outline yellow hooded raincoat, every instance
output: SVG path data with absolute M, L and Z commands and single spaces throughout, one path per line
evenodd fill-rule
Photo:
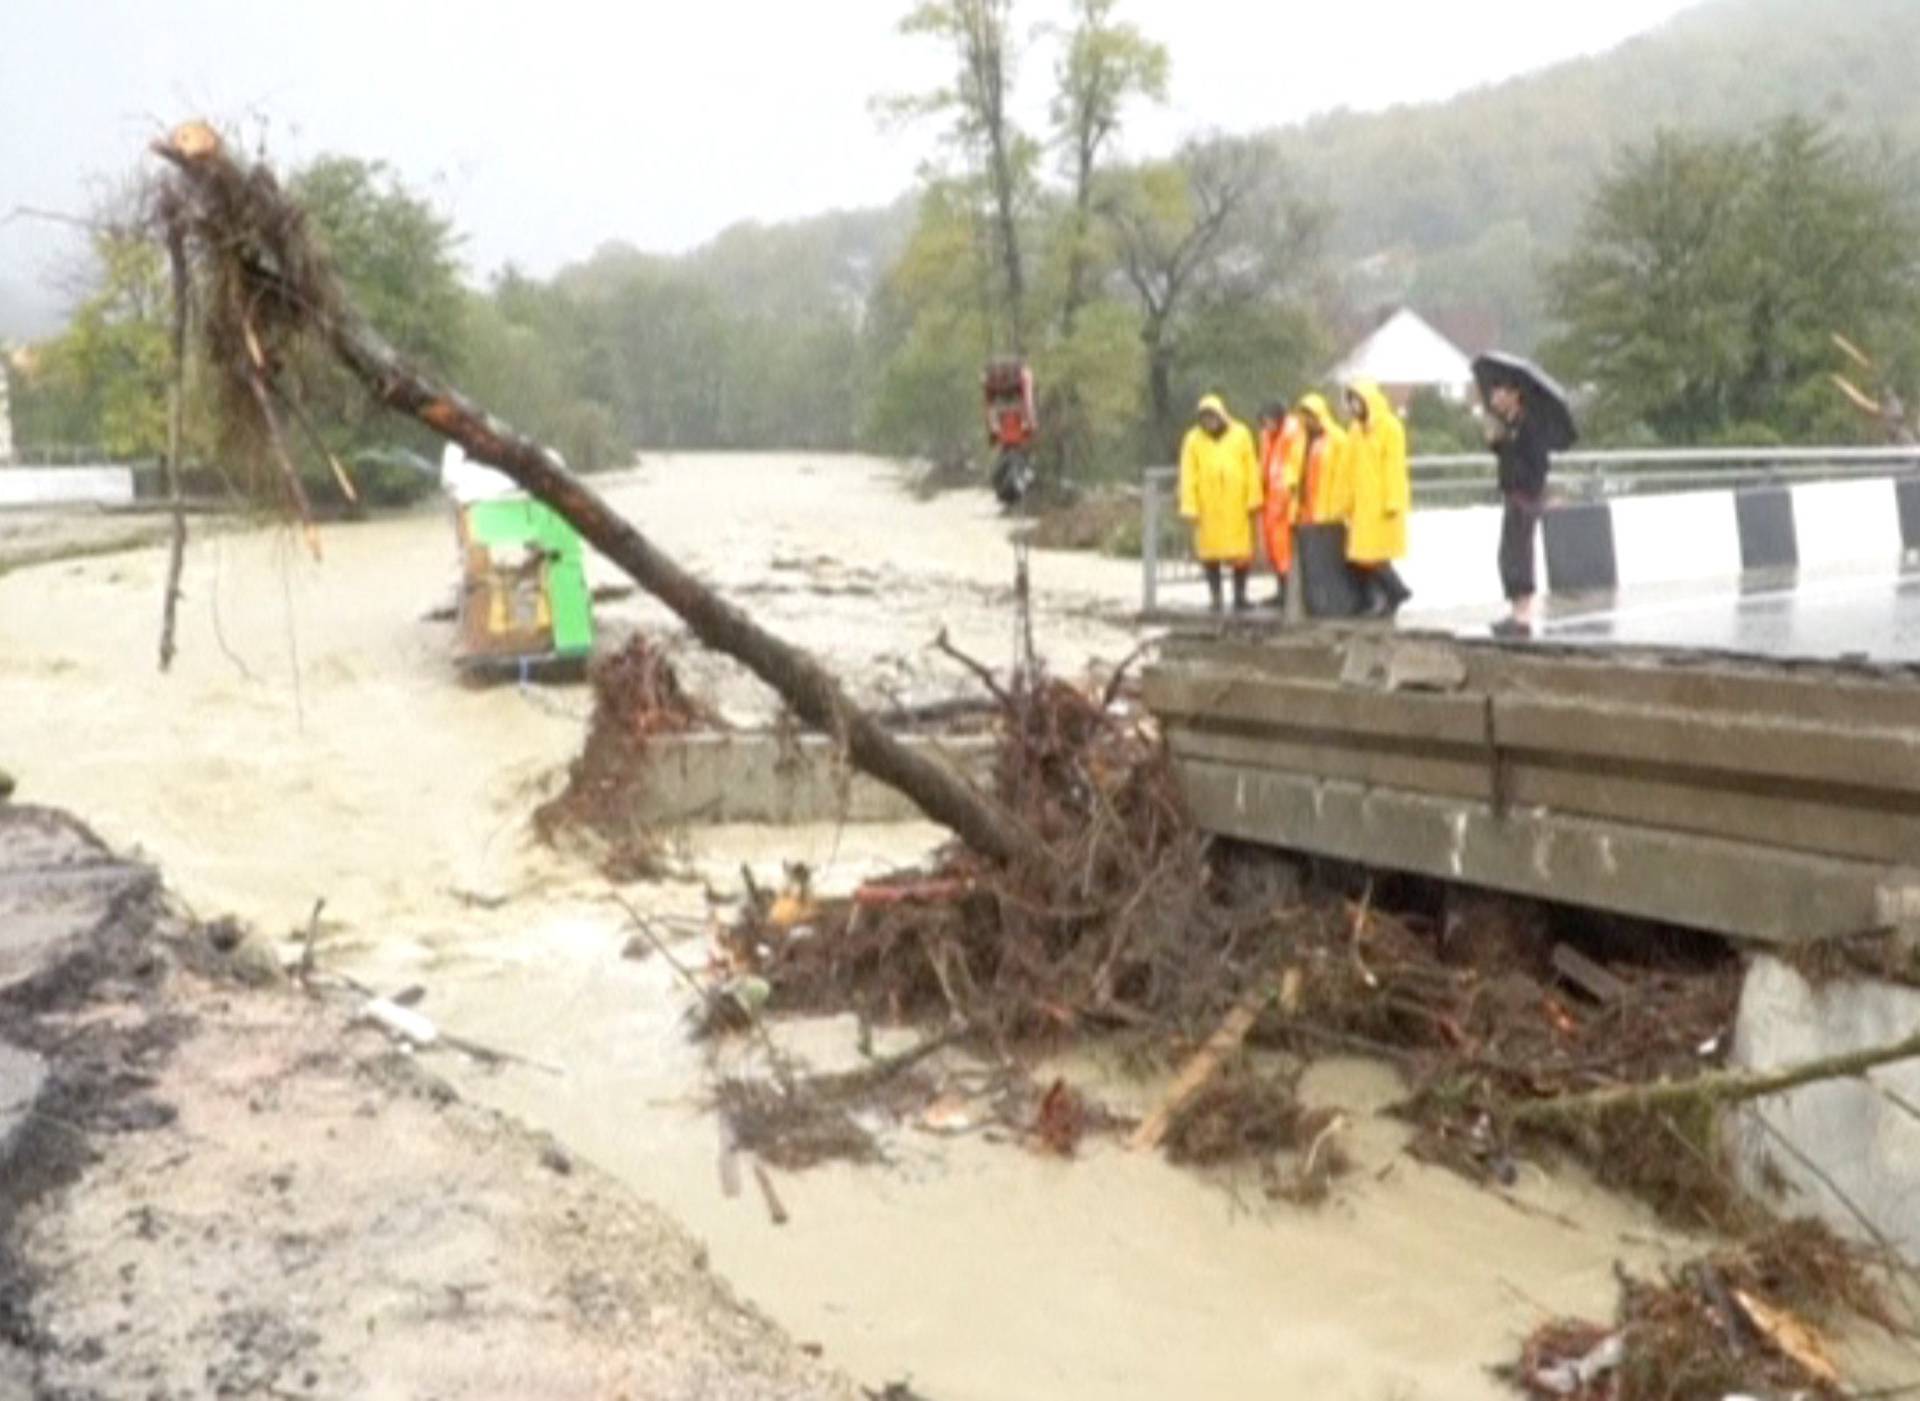
M 1350 424 L 1347 435 L 1351 497 L 1348 515 L 1348 559 L 1357 565 L 1376 565 L 1403 558 L 1407 552 L 1407 519 L 1410 509 L 1410 480 L 1405 427 L 1376 383 L 1361 380 L 1350 387 L 1367 405 L 1367 419 Z
M 1228 422 L 1227 430 L 1216 440 L 1197 425 L 1188 431 L 1182 447 L 1179 476 L 1180 514 L 1193 525 L 1195 556 L 1203 562 L 1250 564 L 1255 550 L 1254 517 L 1264 500 L 1260 466 L 1251 431 L 1227 413 L 1223 400 L 1211 394 L 1200 402 L 1197 412 L 1213 411 Z
M 1289 465 L 1289 476 L 1302 525 L 1345 521 L 1351 509 L 1351 479 L 1347 438 L 1323 396 L 1310 392 L 1299 401 L 1296 416 L 1311 416 L 1323 430 L 1308 447 L 1304 433 L 1294 451 L 1294 459 Z

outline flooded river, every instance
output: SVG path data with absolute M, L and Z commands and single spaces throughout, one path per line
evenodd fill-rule
M 1323 1064 L 1308 1076 L 1307 1097 L 1353 1111 L 1355 1172 L 1319 1210 L 1267 1204 L 1255 1184 L 1210 1180 L 1100 1139 L 1068 1163 L 980 1137 L 936 1138 L 912 1128 L 883 1133 L 889 1167 L 826 1166 L 778 1180 L 792 1223 L 775 1229 L 750 1184 L 733 1200 L 719 1188 L 717 1124 L 702 1108 L 703 1052 L 688 1042 L 682 1011 L 689 999 L 662 958 L 632 964 L 616 956 L 628 933 L 618 918 L 585 906 L 536 914 L 514 929 L 432 956 L 363 958 L 384 985 L 427 982 L 435 1012 L 464 1033 L 492 1038 L 566 1071 L 454 1069 L 462 1091 L 541 1124 L 666 1207 L 709 1242 L 716 1268 L 802 1338 L 867 1383 L 908 1377 L 936 1401 L 1079 1398 L 1448 1397 L 1499 1395 L 1486 1370 L 1550 1311 L 1610 1315 L 1615 1259 L 1645 1264 L 1663 1253 L 1645 1214 L 1576 1180 L 1529 1172 L 1508 1200 L 1402 1156 L 1400 1127 L 1371 1113 L 1399 1093 L 1392 1073 L 1362 1061 Z M 825 861 L 828 884 L 844 884 L 909 852 L 912 833 L 846 835 L 799 833 L 801 854 Z M 819 1070 L 851 1063 L 851 1028 L 836 1022 L 804 1028 L 797 1044 Z M 765 832 L 715 832 L 700 864 L 719 881 L 735 859 L 771 851 Z M 1138 1110 L 1155 1093 L 1092 1064 L 1067 1069 L 1107 1102 Z M 693 888 L 655 907 L 694 916 L 705 896 Z
M 305 925 L 315 900 L 326 899 L 324 958 L 380 985 L 425 984 L 425 1009 L 450 1029 L 560 1068 L 484 1071 L 450 1058 L 438 1062 L 467 1093 L 542 1127 L 677 1215 L 709 1242 L 715 1267 L 784 1325 L 869 1386 L 907 1377 L 937 1401 L 976 1398 L 1478 1397 L 1500 1393 L 1486 1370 L 1550 1311 L 1611 1316 L 1615 1260 L 1646 1266 L 1667 1250 L 1646 1214 L 1571 1177 L 1526 1172 L 1509 1201 L 1399 1154 L 1397 1126 L 1370 1113 L 1397 1089 L 1377 1066 L 1336 1062 L 1314 1071 L 1310 1095 L 1354 1111 L 1356 1172 L 1320 1210 L 1283 1206 L 1099 1141 L 1073 1162 L 1040 1159 L 1015 1146 L 898 1132 L 887 1168 L 828 1167 L 778 1179 L 793 1221 L 775 1229 L 752 1190 L 729 1200 L 716 1181 L 717 1126 L 702 1106 L 705 1069 L 680 1020 L 685 1000 L 664 960 L 622 961 L 628 931 L 592 871 L 528 843 L 526 813 L 580 743 L 582 692 L 463 689 L 448 666 L 449 628 L 422 619 L 451 592 L 454 544 L 446 515 L 428 512 L 325 534 L 326 561 L 316 566 L 281 532 L 236 533 L 198 543 L 189 559 L 176 672 L 162 679 L 154 665 L 163 556 L 156 550 L 48 565 L 0 577 L 0 757 L 29 799 L 72 807 L 117 845 L 145 849 L 200 913 L 236 912 L 277 936 Z M 613 492 L 648 530 L 774 626 L 860 673 L 870 695 L 931 696 L 962 686 L 927 650 L 940 626 L 976 656 L 1003 662 L 1012 640 L 1004 525 L 977 495 L 915 503 L 883 464 L 852 457 L 651 459 Z M 809 859 L 836 885 L 923 853 L 939 833 L 920 827 L 832 830 L 715 829 L 691 839 L 690 868 L 728 886 L 743 860 L 772 876 L 784 859 Z M 1100 559 L 1037 557 L 1040 644 L 1062 671 L 1124 654 L 1137 568 Z M 725 665 L 689 654 L 685 671 L 738 717 L 770 714 L 767 696 Z M 688 880 L 628 890 L 651 911 L 699 919 L 702 885 Z M 610 610 L 618 619 L 660 626 L 660 614 L 634 600 Z M 820 1056 L 845 1055 L 845 1027 L 816 1029 Z M 1150 1091 L 1113 1082 L 1101 1093 L 1139 1099 Z

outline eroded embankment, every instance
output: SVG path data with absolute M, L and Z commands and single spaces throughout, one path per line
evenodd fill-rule
M 469 1105 L 375 1031 L 356 1029 L 344 1007 L 277 986 L 278 969 L 228 923 L 203 928 L 175 915 L 151 871 L 115 860 L 82 826 L 55 812 L 0 805 L 0 1040 L 9 1045 L 0 1115 L 0 1394 L 129 1397 L 248 1394 L 500 1396 L 683 1395 L 753 1398 L 841 1397 L 850 1394 L 708 1273 L 704 1247 L 550 1142 Z

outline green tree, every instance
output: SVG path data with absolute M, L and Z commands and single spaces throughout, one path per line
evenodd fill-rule
M 1439 454 L 1484 452 L 1485 442 L 1479 420 L 1469 406 L 1450 401 L 1432 388 L 1423 387 L 1413 391 L 1408 402 L 1405 420 L 1411 450 L 1420 453 Z
M 1025 355 L 1027 343 L 1027 279 L 1021 224 L 1033 192 L 1037 147 L 1015 122 L 1011 109 L 1020 50 L 1012 26 L 1013 0 L 919 0 L 899 24 L 902 34 L 935 39 L 948 49 L 956 64 L 952 84 L 925 95 L 892 99 L 888 107 L 900 117 L 940 117 L 949 121 L 949 133 L 987 201 L 997 283 L 995 332 L 1014 355 Z
M 1093 253 L 1095 181 L 1102 158 L 1121 129 L 1128 103 L 1140 98 L 1165 101 L 1170 61 L 1165 46 L 1147 39 L 1136 26 L 1113 19 L 1117 0 L 1074 0 L 1073 23 L 1056 70 L 1057 88 L 1051 112 L 1055 138 L 1070 186 L 1071 215 L 1066 234 L 1066 271 L 1060 318 L 1061 336 L 1071 339 L 1078 314 L 1086 300 Z
M 1055 486 L 1094 475 L 1108 475 L 1126 460 L 1138 417 L 1141 352 L 1128 310 L 1102 297 L 1113 268 L 1112 248 L 1094 209 L 1096 188 L 1130 105 L 1141 99 L 1165 100 L 1169 64 L 1166 49 L 1115 17 L 1116 0 L 1076 0 L 1055 69 L 1056 88 L 1051 107 L 1052 141 L 1066 187 L 1047 220 L 1047 264 L 1039 291 L 1043 306 L 1058 308 L 1043 319 L 1051 329 L 1033 349 L 1042 424 L 1038 460 L 1043 485 Z
M 959 182 L 936 181 L 923 192 L 918 224 L 904 252 L 882 281 L 869 312 L 866 338 L 873 388 L 864 423 L 864 441 L 878 450 L 945 463 L 962 463 L 972 458 L 984 432 L 979 405 L 981 362 L 992 351 L 992 309 L 981 266 L 985 256 L 975 202 Z
M 1787 119 L 1755 139 L 1686 136 L 1666 131 L 1626 154 L 1596 194 L 1577 248 L 1549 271 L 1552 307 L 1564 329 L 1546 353 L 1568 377 L 1596 389 L 1595 427 L 1604 434 L 1644 423 L 1664 443 L 1699 443 L 1760 434 L 1797 442 L 1865 431 L 1826 377 L 1835 367 L 1834 332 L 1874 345 L 1911 373 L 1920 305 L 1920 256 L 1914 219 L 1900 185 L 1866 155 L 1801 119 Z
M 1070 333 L 1051 338 L 1036 357 L 1035 375 L 1043 390 L 1040 410 L 1042 462 L 1060 483 L 1092 478 L 1130 476 L 1140 465 L 1135 458 L 1145 364 L 1136 311 L 1120 301 L 1103 298 L 1084 306 Z
M 568 364 L 556 350 L 556 342 L 536 323 L 516 318 L 512 310 L 526 310 L 514 294 L 490 296 L 469 293 L 463 310 L 462 337 L 464 348 L 461 387 L 493 412 L 558 450 L 574 469 L 592 472 L 624 461 L 627 454 L 610 406 L 579 394 L 571 381 Z
M 466 323 L 467 293 L 460 279 L 456 237 L 450 222 L 383 163 L 325 154 L 291 175 L 288 190 L 305 211 L 362 313 L 402 354 L 458 381 L 464 368 L 462 331 Z M 302 375 L 306 396 L 303 414 L 330 454 L 352 465 L 363 500 L 376 504 L 409 500 L 431 490 L 431 478 L 391 463 L 391 447 L 403 446 L 422 456 L 437 455 L 438 445 L 424 430 L 397 423 L 369 402 L 366 396 L 326 355 L 314 354 Z M 332 471 L 302 433 L 288 444 L 316 497 L 334 495 Z
M 396 349 L 443 372 L 458 371 L 463 294 L 457 252 L 459 241 L 449 220 L 406 186 L 385 163 L 325 154 L 296 172 L 289 181 L 289 192 L 308 215 L 360 309 Z
M 172 292 L 162 252 L 137 231 L 103 226 L 91 235 L 92 288 L 80 302 L 65 333 L 25 357 L 31 367 L 15 405 L 15 438 L 21 445 L 60 444 L 94 446 L 115 458 L 153 458 L 164 454 L 167 441 L 166 395 L 172 374 L 167 328 Z

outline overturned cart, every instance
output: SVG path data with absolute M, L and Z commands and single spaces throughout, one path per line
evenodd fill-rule
M 592 653 L 594 642 L 592 598 L 585 574 L 583 541 L 553 509 L 521 492 L 504 476 L 474 464 L 450 446 L 443 461 L 442 482 L 455 504 L 461 575 L 456 614 L 456 663 L 470 675 L 579 674 Z
M 1146 680 L 1148 702 L 1161 719 L 1196 820 L 1219 835 L 1703 929 L 1739 939 L 1785 945 L 1920 925 L 1920 674 L 1910 669 L 1791 664 L 1674 653 L 1518 649 L 1333 628 L 1262 641 L 1177 636 Z

